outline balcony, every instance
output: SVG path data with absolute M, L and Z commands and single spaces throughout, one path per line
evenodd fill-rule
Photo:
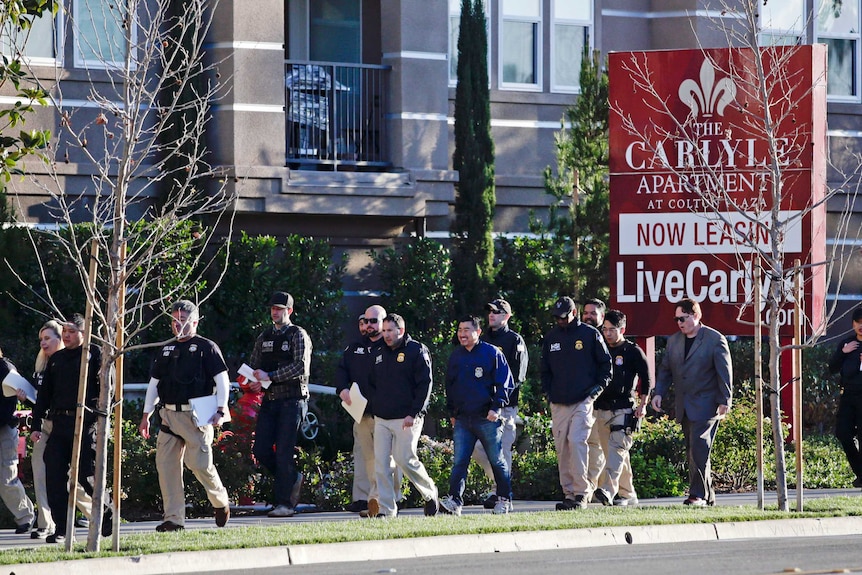
M 286 164 L 289 168 L 328 171 L 382 171 L 391 166 L 386 149 L 386 127 L 384 119 L 387 109 L 388 78 L 391 66 L 351 64 L 285 60 L 286 139 Z

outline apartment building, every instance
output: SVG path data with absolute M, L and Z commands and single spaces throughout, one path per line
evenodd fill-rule
M 236 226 L 251 233 L 304 234 L 325 237 L 352 256 L 347 288 L 354 298 L 376 287 L 356 278 L 368 261 L 365 252 L 413 234 L 445 237 L 450 226 L 458 175 L 451 169 L 454 94 L 460 0 L 220 0 L 206 48 L 230 88 L 214 105 L 207 136 L 213 163 L 226 167 L 238 194 Z M 732 24 L 738 16 L 715 0 L 486 0 L 492 128 L 496 149 L 497 233 L 524 233 L 531 211 L 540 215 L 550 200 L 543 188 L 542 170 L 554 163 L 554 134 L 559 131 L 564 110 L 577 99 L 580 58 L 585 45 L 605 52 L 727 46 L 728 40 L 716 25 Z M 831 162 L 846 167 L 859 163 L 854 154 L 860 149 L 862 107 L 861 0 L 770 0 L 760 16 L 763 43 L 826 43 L 829 49 L 828 108 Z M 87 96 L 91 83 L 107 82 L 104 60 L 123 56 L 107 54 L 99 36 L 123 33 L 110 19 L 110 0 L 66 0 L 65 11 L 36 25 L 25 51 L 39 78 L 63 83 L 67 106 L 94 106 Z M 95 194 L 85 159 L 73 151 L 60 166 L 67 193 Z M 25 182 L 14 185 L 28 222 L 49 222 L 50 216 L 38 187 Z M 62 115 L 56 110 L 42 110 L 30 122 L 56 126 Z M 852 279 L 843 290 L 861 292 L 862 280 Z M 833 169 L 829 185 L 844 185 Z M 837 217 L 841 201 L 836 199 L 833 216 Z

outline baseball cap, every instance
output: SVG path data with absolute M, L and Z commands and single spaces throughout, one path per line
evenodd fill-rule
M 510 304 L 506 300 L 502 299 L 496 299 L 491 302 L 485 305 L 487 310 L 493 312 L 504 312 L 511 315 L 512 313 Z
M 293 308 L 294 303 L 294 299 L 289 293 L 285 292 L 275 292 L 270 299 L 269 303 L 270 307 Z
M 552 315 L 558 317 L 562 317 L 566 316 L 570 313 L 575 311 L 576 308 L 574 302 L 570 297 L 565 296 L 559 298 L 555 303 L 551 310 Z

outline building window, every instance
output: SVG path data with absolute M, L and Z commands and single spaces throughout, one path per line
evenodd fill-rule
M 817 6 L 815 28 L 818 42 L 827 44 L 828 62 L 827 93 L 829 101 L 860 102 L 859 78 L 860 77 L 860 0 L 817 0 Z
M 457 82 L 458 48 L 457 46 L 460 30 L 460 21 L 462 0 L 449 0 L 449 41 L 448 45 L 449 79 L 450 86 L 455 86 Z M 483 5 L 485 17 L 486 38 L 490 38 L 489 31 L 490 13 L 489 0 L 483 0 Z M 489 66 L 490 64 L 490 49 L 488 50 Z M 490 40 L 488 44 L 490 48 Z
M 592 23 L 592 1 L 552 0 L 552 19 L 551 70 L 551 90 L 559 92 L 576 92 L 580 90 L 579 79 L 581 64 L 585 48 L 590 47 Z
M 55 65 L 58 51 L 57 30 L 62 29 L 60 20 L 61 10 L 56 17 L 52 17 L 50 11 L 41 17 L 34 18 L 32 26 L 27 30 L 20 30 L 14 29 L 9 25 L 0 32 L 0 53 L 7 55 L 15 55 L 19 53 L 30 65 Z
M 511 89 L 541 90 L 541 69 L 542 9 L 541 0 L 501 0 L 501 17 L 499 46 L 501 87 Z
M 805 31 L 806 19 L 805 0 L 771 0 L 765 5 L 759 6 L 759 41 L 762 46 L 799 45 L 805 43 Z
M 114 68 L 124 66 L 127 49 L 126 28 L 122 25 L 126 17 L 124 3 L 110 0 L 75 0 L 73 4 L 74 58 L 74 67 L 93 68 Z M 135 27 L 131 26 L 131 44 L 135 43 Z

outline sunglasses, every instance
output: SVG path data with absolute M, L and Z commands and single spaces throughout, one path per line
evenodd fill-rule
M 367 323 L 376 324 L 379 322 L 379 318 L 364 318 L 360 321 L 363 323 Z
M 675 316 L 674 318 L 676 322 L 681 323 L 685 322 L 690 316 L 686 315 L 687 316 Z

